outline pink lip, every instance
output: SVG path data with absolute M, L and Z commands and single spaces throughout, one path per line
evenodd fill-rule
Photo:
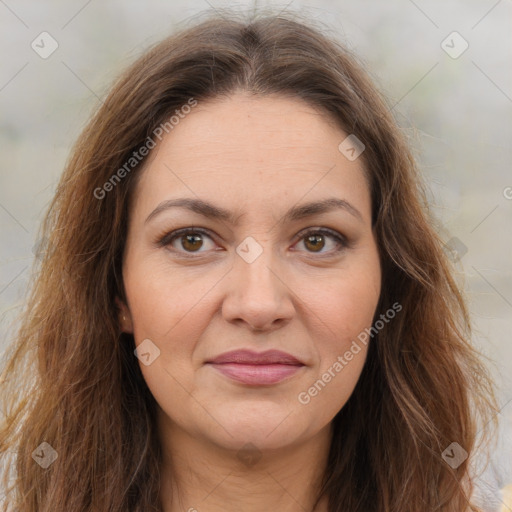
M 211 360 L 206 361 L 209 363 L 218 364 L 230 363 L 260 365 L 279 364 L 298 365 L 303 365 L 303 363 L 293 356 L 284 352 L 276 350 L 269 350 L 259 353 L 244 349 L 242 350 L 236 350 L 224 353 Z
M 269 385 L 277 383 L 293 375 L 305 365 L 290 354 L 275 350 L 270 350 L 262 353 L 258 353 L 247 350 L 237 350 L 222 354 L 214 359 L 206 362 L 225 376 L 242 383 L 252 385 Z

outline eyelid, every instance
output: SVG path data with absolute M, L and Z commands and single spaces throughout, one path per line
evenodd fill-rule
M 160 247 L 166 247 L 170 245 L 175 239 L 178 239 L 186 234 L 191 233 L 197 233 L 206 236 L 215 241 L 215 237 L 211 233 L 210 231 L 204 228 L 191 226 L 189 227 L 181 228 L 167 232 L 162 236 L 157 239 L 156 244 Z M 201 254 L 204 252 L 195 252 L 177 251 L 172 249 L 173 252 L 186 257 L 194 257 L 194 254 Z
M 330 236 L 332 238 L 333 238 L 338 245 L 334 250 L 328 251 L 324 253 L 306 252 L 313 255 L 318 253 L 318 257 L 329 257 L 335 255 L 339 253 L 343 250 L 351 247 L 351 242 L 347 238 L 347 237 L 335 230 L 328 228 L 318 226 L 320 227 L 310 227 L 300 231 L 296 236 L 298 243 L 311 233 L 312 234 L 318 234 Z
M 325 253 L 305 252 L 312 255 L 316 254 L 320 257 L 327 257 L 337 254 L 343 250 L 351 247 L 351 242 L 342 234 L 332 229 L 324 227 L 316 227 L 312 226 L 299 231 L 295 237 L 296 241 L 293 245 L 304 239 L 309 234 L 316 234 L 325 235 L 333 238 L 338 245 L 335 249 Z M 216 235 L 212 236 L 212 232 L 208 229 L 199 227 L 189 226 L 190 227 L 181 228 L 167 232 L 162 236 L 157 239 L 156 244 L 160 247 L 167 247 L 175 240 L 189 233 L 195 233 L 205 235 L 209 238 L 215 241 Z M 209 251 L 189 252 L 172 249 L 172 252 L 181 256 L 193 258 Z

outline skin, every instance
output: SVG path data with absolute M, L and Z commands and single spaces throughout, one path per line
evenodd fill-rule
M 137 360 L 143 375 L 158 404 L 158 430 L 164 454 L 161 498 L 164 512 L 192 511 L 298 512 L 311 511 L 331 441 L 331 421 L 352 394 L 364 364 L 368 347 L 364 347 L 305 405 L 297 397 L 312 386 L 348 349 L 359 333 L 371 326 L 381 290 L 381 268 L 371 220 L 370 193 L 360 158 L 350 162 L 337 148 L 347 135 L 332 120 L 299 99 L 280 96 L 254 97 L 239 91 L 230 97 L 198 104 L 154 149 L 146 162 L 132 205 L 122 270 L 128 303 L 118 302 L 123 331 L 133 333 L 137 345 L 148 338 L 161 352 L 148 366 Z M 259 352 L 269 349 L 280 349 L 300 359 L 306 365 L 285 381 L 269 386 L 249 386 L 229 379 L 204 362 L 225 352 L 243 347 Z M 182 208 L 170 208 L 144 221 L 163 200 L 185 197 L 203 199 L 235 212 L 239 225 L 208 218 Z M 282 223 L 285 212 L 293 206 L 332 197 L 343 198 L 360 212 L 361 219 L 342 209 Z M 191 244 L 182 234 L 163 248 L 156 243 L 165 234 L 184 227 L 202 227 L 210 232 Z M 330 228 L 346 237 L 351 245 L 336 253 L 337 240 L 325 234 L 316 245 L 307 241 L 317 228 Z M 264 250 L 251 264 L 244 260 L 235 250 L 250 235 Z M 250 442 L 256 456 L 249 460 L 239 451 Z M 325 498 L 315 510 L 327 512 Z

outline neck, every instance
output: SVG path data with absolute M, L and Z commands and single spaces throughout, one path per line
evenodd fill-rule
M 249 444 L 245 450 L 227 449 L 202 438 L 193 437 L 166 418 L 159 424 L 163 454 L 161 500 L 163 512 L 266 512 L 273 510 L 284 512 L 327 512 L 327 497 L 316 503 L 322 477 L 326 467 L 331 438 L 330 424 L 323 430 L 301 444 L 270 450 L 251 449 Z

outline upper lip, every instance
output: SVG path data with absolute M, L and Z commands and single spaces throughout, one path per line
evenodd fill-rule
M 235 350 L 224 353 L 212 359 L 207 361 L 207 363 L 222 364 L 230 363 L 247 364 L 259 365 L 274 364 L 304 365 L 302 362 L 290 354 L 277 350 L 268 350 L 264 352 L 256 352 L 244 349 L 242 350 Z

